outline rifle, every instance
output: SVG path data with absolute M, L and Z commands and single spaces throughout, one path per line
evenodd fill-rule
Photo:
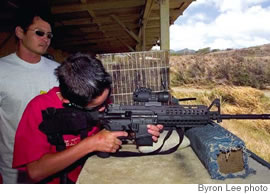
M 152 92 L 152 90 L 147 88 L 140 88 L 133 93 L 134 105 L 109 104 L 106 108 L 104 112 L 89 111 L 72 107 L 64 108 L 60 109 L 50 108 L 42 111 L 43 120 L 39 127 L 41 131 L 45 133 L 48 137 L 49 142 L 54 145 L 64 145 L 64 141 L 60 138 L 65 134 L 79 134 L 86 130 L 91 130 L 88 126 L 95 126 L 99 124 L 108 130 L 113 131 L 125 131 L 132 135 L 128 137 L 134 139 L 137 146 L 153 146 L 152 136 L 147 131 L 147 124 L 161 124 L 164 126 L 164 130 L 182 130 L 194 127 L 203 126 L 215 121 L 219 124 L 222 120 L 235 119 L 270 119 L 270 114 L 221 114 L 220 99 L 215 99 L 210 106 L 200 105 L 180 105 L 178 101 L 195 100 L 194 98 L 181 99 L 177 99 L 171 96 L 169 92 Z

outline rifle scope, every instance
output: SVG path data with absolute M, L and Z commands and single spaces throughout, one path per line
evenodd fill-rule
M 149 88 L 138 88 L 133 94 L 133 98 L 134 102 L 168 102 L 170 100 L 170 96 L 169 92 L 164 91 L 162 92 L 151 92 L 153 91 Z
M 146 88 L 142 87 L 137 89 L 136 90 L 133 94 L 133 101 L 136 102 L 156 102 L 165 103 L 178 104 L 178 102 L 183 101 L 196 100 L 196 98 L 186 98 L 178 99 L 170 95 L 170 93 L 165 91 L 159 92 L 151 92 L 153 91 L 149 88 Z

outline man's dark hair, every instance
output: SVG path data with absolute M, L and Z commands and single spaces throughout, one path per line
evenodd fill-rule
M 86 54 L 76 53 L 78 54 L 73 55 L 69 57 L 55 70 L 55 74 L 59 81 L 59 85 L 62 96 L 67 99 L 72 103 L 84 107 L 92 100 L 99 96 L 103 93 L 105 89 L 111 89 L 111 78 L 110 74 L 106 71 L 101 62 L 101 61 Z
M 33 21 L 34 17 L 38 16 L 39 17 L 43 20 L 47 22 L 53 27 L 52 14 L 51 16 L 50 8 L 49 4 L 44 1 L 35 1 L 32 0 L 28 1 L 22 1 L 22 2 L 19 8 L 16 13 L 15 27 L 18 26 L 20 26 L 25 32 L 32 23 L 33 25 Z

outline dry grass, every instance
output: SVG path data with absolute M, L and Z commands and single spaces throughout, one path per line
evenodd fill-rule
M 197 98 L 196 102 L 192 101 L 187 103 L 192 104 L 200 104 L 209 105 L 216 98 L 221 99 L 221 110 L 223 114 L 257 114 L 270 113 L 270 99 L 264 96 L 264 93 L 261 91 L 253 88 L 247 87 L 235 87 L 221 86 L 223 87 L 218 87 L 210 91 L 209 90 L 202 92 L 200 89 L 200 92 L 173 92 L 173 95 L 178 98 L 195 97 Z M 221 125 L 239 137 L 245 142 L 248 149 L 249 149 L 270 163 L 270 120 L 224 120 Z
M 192 101 L 187 103 L 194 104 L 199 104 L 210 105 L 215 98 L 221 99 L 221 110 L 223 114 L 255 114 L 270 113 L 270 98 L 266 97 L 262 91 L 254 88 L 264 89 L 265 88 L 270 88 L 270 44 L 243 49 L 226 51 L 215 52 L 204 54 L 199 54 L 176 56 L 170 56 L 170 63 L 171 69 L 170 78 L 170 83 L 171 87 L 178 87 L 174 94 L 177 98 L 196 97 L 196 102 Z M 232 120 L 228 121 L 224 121 L 220 124 L 246 142 L 246 147 L 269 162 L 270 162 L 270 120 Z M 231 86 L 252 86 L 250 87 L 228 87 Z M 194 84 L 196 89 L 200 88 L 198 92 L 194 91 Z M 202 89 L 203 87 L 207 88 L 204 92 Z M 183 86 L 188 88 L 183 90 Z M 179 87 L 181 85 L 181 91 Z M 222 86 L 216 87 L 218 85 Z
M 255 121 L 254 123 L 251 121 L 223 121 L 220 125 L 227 129 L 234 134 L 242 139 L 245 143 L 247 148 L 265 160 L 269 162 L 270 162 L 270 136 L 269 134 L 264 132 L 259 126 L 256 126 L 256 123 L 260 123 L 265 121 Z M 269 126 L 270 121 L 266 121 L 269 122 L 262 125 L 267 125 Z
M 170 56 L 171 76 L 171 86 L 177 86 L 186 84 L 209 85 L 213 85 L 221 84 L 243 86 L 249 86 L 262 89 L 270 85 L 270 44 L 266 45 L 236 50 L 215 52 L 201 55 L 201 54 L 186 55 L 180 56 Z

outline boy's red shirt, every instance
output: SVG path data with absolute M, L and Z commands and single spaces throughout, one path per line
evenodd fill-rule
M 40 131 L 38 127 L 42 120 L 42 115 L 41 111 L 46 109 L 50 107 L 59 108 L 63 108 L 62 101 L 57 97 L 57 92 L 60 92 L 59 87 L 53 87 L 48 93 L 40 95 L 31 100 L 27 106 L 19 123 L 15 138 L 14 150 L 13 159 L 13 168 L 16 168 L 20 170 L 26 170 L 26 164 L 28 164 L 39 159 L 46 154 L 56 152 L 56 146 L 51 145 L 48 141 L 46 135 Z M 72 146 L 80 142 L 80 136 L 68 135 L 63 136 L 67 149 Z M 78 166 L 68 174 L 69 179 L 76 183 L 77 179 L 81 170 L 81 166 Z M 97 127 L 93 127 L 93 129 L 87 133 L 89 137 L 100 129 Z M 47 183 L 60 183 L 60 178 L 54 178 Z

